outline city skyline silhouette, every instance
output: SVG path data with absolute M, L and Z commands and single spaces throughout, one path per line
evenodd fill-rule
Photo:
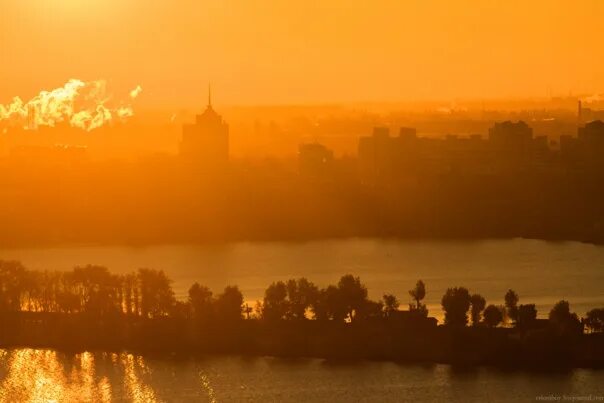
M 188 0 L 147 2 L 139 0 L 0 0 L 0 401 L 21 402 L 427 402 L 604 401 L 604 157 L 604 53 L 600 51 L 604 0 L 373 0 Z

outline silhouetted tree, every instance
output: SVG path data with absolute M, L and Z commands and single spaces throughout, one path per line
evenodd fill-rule
M 77 290 L 77 294 L 79 298 L 79 311 L 95 315 L 105 315 L 111 313 L 117 313 L 122 311 L 120 294 L 118 292 L 121 286 L 119 278 L 111 274 L 107 268 L 102 266 L 88 265 L 87 266 L 74 268 L 72 275 L 72 285 Z
M 361 282 L 359 277 L 355 277 L 351 275 L 344 275 L 338 283 L 338 289 L 340 296 L 340 301 L 345 309 L 347 316 L 351 321 L 354 320 L 355 312 L 362 308 L 367 300 L 367 289 Z
M 20 309 L 28 311 L 41 311 L 40 299 L 41 289 L 41 273 L 32 271 L 25 270 L 23 274 Z
M 245 316 L 245 318 L 249 320 L 251 317 L 251 313 L 255 310 L 250 306 L 247 304 L 249 303 L 245 303 L 242 309 Z
M 136 315 L 141 315 L 141 301 L 140 292 L 138 284 L 138 276 L 139 275 L 135 274 L 134 275 L 135 282 L 133 287 L 132 292 L 133 310 Z
M 471 316 L 472 324 L 475 326 L 479 324 L 481 319 L 481 312 L 485 309 L 486 301 L 481 295 L 477 294 L 473 294 L 470 298 L 471 308 Z
M 134 273 L 130 273 L 123 276 L 121 281 L 123 290 L 122 294 L 124 302 L 124 312 L 129 315 L 132 314 L 138 314 L 137 307 L 139 306 L 135 300 L 135 290 L 137 287 L 137 278 Z
M 567 334 L 582 333 L 583 327 L 576 314 L 570 312 L 570 306 L 568 301 L 562 300 L 555 304 L 549 314 L 549 322 L 561 333 Z
M 415 316 L 420 317 L 427 317 L 428 313 L 427 306 L 421 302 L 425 297 L 426 293 L 425 289 L 425 285 L 423 281 L 419 280 L 416 284 L 415 288 L 409 291 L 410 296 L 413 298 L 413 302 L 409 305 L 409 309 L 411 313 Z
M 287 287 L 285 283 L 281 281 L 273 282 L 265 291 L 262 307 L 262 317 L 267 320 L 277 320 L 284 319 L 289 309 L 287 298 Z
M 257 318 L 262 319 L 263 317 L 263 311 L 264 309 L 262 301 L 258 300 L 256 300 L 256 301 L 253 308 L 254 316 Z
M 517 326 L 522 327 L 528 327 L 536 321 L 537 316 L 537 312 L 535 304 L 521 304 L 518 308 Z
M 54 296 L 55 284 L 45 284 L 46 280 L 46 272 L 30 271 L 26 269 L 25 278 L 26 276 L 25 284 L 26 282 L 25 289 L 22 293 L 22 297 L 23 301 L 20 308 L 23 310 L 35 312 L 50 312 L 44 308 L 44 289 L 48 286 L 50 292 L 47 294 L 53 294 L 53 300 Z M 56 307 L 50 308 L 56 311 Z
M 489 327 L 493 328 L 500 324 L 503 320 L 503 313 L 501 308 L 491 304 L 485 308 L 483 315 L 485 324 Z
M 316 304 L 319 292 L 318 287 L 305 278 L 299 278 L 298 280 L 290 279 L 286 284 L 289 307 L 287 315 L 289 318 L 296 319 L 304 319 L 307 310 Z
M 518 294 L 510 288 L 505 295 L 504 299 L 505 301 L 506 315 L 511 321 L 515 323 L 518 318 L 518 309 L 517 305 L 519 300 Z
M 562 300 L 557 302 L 551 310 L 549 314 L 549 320 L 555 322 L 563 322 L 567 320 L 572 314 L 570 312 L 570 305 L 568 301 Z
M 342 300 L 342 294 L 337 286 L 331 285 L 320 291 L 316 303 L 312 308 L 315 316 L 317 320 L 327 320 L 342 321 L 346 318 L 347 312 L 347 308 L 345 304 Z
M 200 285 L 199 283 L 195 282 L 190 288 L 188 292 L 188 301 L 192 311 L 193 317 L 202 321 L 207 321 L 211 319 L 213 315 L 213 293 L 208 287 Z
M 80 296 L 77 292 L 73 272 L 63 273 L 57 280 L 59 284 L 57 287 L 55 294 L 57 309 L 59 312 L 66 313 L 75 313 L 81 311 L 81 305 Z
M 595 308 L 586 313 L 585 324 L 592 332 L 600 332 L 604 331 L 604 308 Z
M 237 286 L 227 286 L 222 293 L 217 296 L 215 303 L 215 310 L 216 314 L 221 321 L 228 322 L 234 322 L 242 319 L 243 295 Z
M 0 260 L 0 311 L 17 311 L 21 310 L 21 295 L 25 283 L 26 269 L 19 261 L 4 261 Z
M 37 312 L 43 312 L 41 302 L 43 272 L 33 271 L 26 270 L 25 275 L 25 288 L 22 293 L 22 298 L 21 309 L 23 310 Z
M 398 300 L 395 295 L 389 294 L 384 294 L 382 299 L 383 301 L 383 308 L 384 314 L 386 317 L 390 316 L 393 312 L 398 311 L 400 305 Z
M 140 295 L 140 312 L 142 317 L 157 317 L 166 315 L 171 309 L 175 301 L 174 294 L 171 286 L 171 282 L 163 271 L 142 268 L 137 271 L 138 288 Z
M 467 289 L 462 287 L 448 288 L 441 301 L 445 314 L 445 325 L 457 325 L 462 326 L 466 325 L 468 320 L 467 313 L 470 307 L 470 295 Z
M 425 286 L 424 282 L 422 280 L 418 280 L 415 286 L 412 290 L 409 291 L 409 294 L 413 299 L 415 303 L 415 309 L 420 309 L 421 305 L 421 301 L 425 298 L 426 293 Z

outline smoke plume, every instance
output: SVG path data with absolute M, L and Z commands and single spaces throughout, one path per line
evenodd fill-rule
M 96 129 L 116 120 L 123 120 L 134 115 L 134 111 L 131 102 L 141 93 L 142 89 L 139 85 L 130 92 L 130 96 L 127 101 L 114 103 L 108 95 L 106 89 L 106 83 L 102 80 L 86 82 L 76 79 L 71 79 L 62 87 L 47 91 L 43 91 L 25 103 L 20 97 L 13 98 L 12 102 L 6 105 L 0 104 L 0 122 L 7 123 L 11 126 L 18 126 L 28 129 L 35 129 L 41 126 L 48 126 L 53 127 L 61 123 L 67 123 L 72 126 L 88 131 Z

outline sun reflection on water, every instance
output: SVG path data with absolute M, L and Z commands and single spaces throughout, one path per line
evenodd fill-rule
M 121 353 L 120 356 L 120 360 L 125 371 L 125 375 L 124 380 L 128 396 L 133 402 L 157 402 L 153 389 L 148 385 L 142 382 L 140 377 L 137 374 L 137 367 L 143 374 L 149 373 L 142 357 L 135 358 L 132 354 Z
M 112 390 L 112 378 L 123 378 L 125 398 L 135 402 L 153 402 L 157 400 L 154 391 L 144 380 L 151 373 L 142 357 L 129 354 L 110 354 L 85 352 L 73 355 L 62 354 L 51 350 L 20 349 L 16 350 L 0 350 L 0 402 L 109 402 L 118 397 L 122 390 Z
M 10 352 L 5 358 L 7 367 L 7 372 L 0 389 L 0 399 L 7 402 L 16 400 L 34 402 L 56 402 L 67 399 L 65 388 L 66 378 L 58 363 L 55 351 L 24 349 Z
M 207 392 L 207 395 L 209 403 L 217 403 L 217 401 L 215 397 L 215 393 L 213 387 L 212 387 L 208 376 L 202 373 L 200 376 L 202 387 L 205 392 Z

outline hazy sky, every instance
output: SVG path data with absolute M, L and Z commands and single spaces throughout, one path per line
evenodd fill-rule
M 145 90 L 140 102 L 157 105 L 186 106 L 204 103 L 207 81 L 212 80 L 217 104 L 304 103 L 340 101 L 382 101 L 553 95 L 604 91 L 604 46 L 601 22 L 604 12 L 604 1 L 596 0 L 490 0 L 305 0 L 178 0 L 166 1 L 98 0 L 0 0 L 0 102 L 6 102 L 14 95 L 31 96 L 40 89 L 61 86 L 68 78 L 105 79 L 120 92 L 140 84 Z

